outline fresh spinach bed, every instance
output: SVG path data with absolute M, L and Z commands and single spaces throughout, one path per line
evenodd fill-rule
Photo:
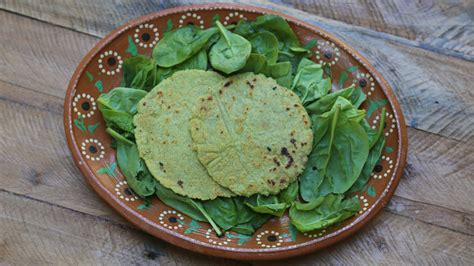
M 378 129 L 372 129 L 366 120 L 366 111 L 359 108 L 366 98 L 361 88 L 352 86 L 335 92 L 331 91 L 331 78 L 323 66 L 310 61 L 311 49 L 317 42 L 313 40 L 304 45 L 300 44 L 296 35 L 284 19 L 274 15 L 263 15 L 252 21 L 241 20 L 236 26 L 224 27 L 216 16 L 214 26 L 207 29 L 200 29 L 194 26 L 186 26 L 166 33 L 154 48 L 152 58 L 140 55 L 126 59 L 123 66 L 124 71 L 122 85 L 99 97 L 98 105 L 107 126 L 107 131 L 114 139 L 113 144 L 117 151 L 117 163 L 134 193 L 148 201 L 155 195 L 164 203 L 196 220 L 210 223 L 219 236 L 227 230 L 250 235 L 273 216 L 282 216 L 288 208 L 291 222 L 299 231 L 304 232 L 324 228 L 341 222 L 357 213 L 360 208 L 359 200 L 352 194 L 366 188 L 372 170 L 380 158 L 385 142 L 382 132 L 385 114 L 383 109 Z M 313 147 L 304 171 L 296 182 L 292 183 L 277 195 L 255 195 L 248 197 L 240 196 L 203 201 L 182 196 L 163 186 L 151 175 L 140 156 L 135 142 L 133 118 L 137 111 L 137 104 L 151 89 L 174 73 L 186 69 L 212 70 L 227 75 L 248 72 L 260 73 L 275 80 L 281 85 L 297 94 L 310 117 L 314 136 Z

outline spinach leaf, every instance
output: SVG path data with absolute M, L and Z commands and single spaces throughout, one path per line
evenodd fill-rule
M 207 70 L 208 68 L 208 58 L 206 50 L 203 49 L 193 56 L 182 63 L 181 63 L 177 65 L 173 68 L 173 73 L 176 71 L 181 70 L 194 69 Z
M 205 221 L 209 222 L 214 229 L 217 235 L 222 235 L 222 232 L 207 212 L 204 207 L 201 201 L 196 200 L 183 196 L 179 195 L 175 193 L 171 190 L 163 186 L 157 182 L 155 182 L 156 190 L 156 194 L 160 200 L 169 206 L 185 214 L 198 221 Z
M 124 131 L 133 133 L 134 128 L 133 121 L 133 116 L 137 111 L 137 104 L 147 93 L 146 91 L 129 88 L 118 87 L 105 94 L 100 95 L 97 101 L 98 102 L 98 106 L 106 123 L 107 127 L 110 127 Z
M 288 88 L 290 88 L 291 84 L 292 77 L 291 70 L 291 64 L 288 62 L 278 62 L 280 63 L 272 64 L 267 64 L 265 68 L 262 71 L 263 74 L 276 80 L 277 83 L 281 86 Z
M 134 143 L 122 136 L 117 132 L 108 127 L 107 131 L 117 142 L 117 162 L 120 169 L 124 175 L 127 182 L 131 189 L 138 195 L 143 198 L 153 195 L 155 192 L 155 183 L 154 179 L 149 172 L 143 160 L 139 158 L 139 153 L 135 143 Z
M 364 101 L 365 101 L 367 97 L 360 87 L 357 87 L 354 91 L 352 95 L 350 96 L 350 100 L 354 106 L 355 108 L 359 108 Z
M 306 105 L 328 94 L 331 87 L 331 81 L 329 78 L 323 79 L 324 72 L 321 66 L 308 59 L 304 58 L 300 61 L 297 71 L 297 73 L 293 81 L 291 88 L 300 98 L 303 104 Z
M 313 149 L 310 154 L 304 171 L 299 180 L 300 184 L 300 191 L 302 198 L 306 201 L 310 201 L 316 198 L 320 195 L 320 187 L 324 181 L 332 150 L 336 128 L 338 117 L 339 119 L 340 106 L 336 106 L 333 109 L 321 115 L 312 115 L 314 139 Z
M 142 90 L 149 91 L 159 82 L 158 68 L 154 59 L 145 57 L 141 55 L 139 55 L 126 59 L 123 64 L 123 86 Z
M 250 37 L 252 34 L 260 32 L 270 32 L 274 34 L 278 40 L 280 50 L 288 51 L 292 47 L 299 47 L 300 45 L 298 38 L 289 25 L 286 20 L 281 17 L 276 15 L 269 14 L 267 15 L 258 16 L 255 21 L 251 22 L 245 22 L 244 23 L 242 19 L 237 25 L 235 29 L 235 33 L 245 37 Z
M 331 93 L 322 97 L 318 100 L 306 106 L 305 108 L 309 114 L 321 114 L 331 110 L 331 109 L 339 96 L 343 97 L 347 99 L 351 96 L 354 90 L 354 86 L 353 86 L 348 87 L 348 88 Z
M 299 186 L 298 181 L 294 181 L 294 182 L 290 184 L 287 188 L 282 191 L 277 195 L 279 203 L 280 202 L 282 202 L 287 204 L 287 206 L 290 206 L 296 199 L 298 194 L 299 188 Z
M 269 32 L 261 32 L 259 33 L 253 34 L 249 40 L 251 44 L 252 48 L 252 53 L 260 54 L 265 56 L 267 60 L 268 64 L 276 64 L 278 57 L 278 41 L 276 37 L 273 33 Z
M 274 195 L 266 196 L 258 194 L 250 197 L 246 200 L 245 204 L 251 209 L 255 212 L 260 213 L 269 214 L 280 217 L 283 215 L 287 207 L 286 203 L 279 202 L 277 196 Z
M 385 145 L 385 139 L 382 137 L 378 139 L 376 143 L 370 151 L 366 162 L 365 163 L 360 175 L 356 181 L 350 189 L 349 192 L 355 192 L 363 190 L 368 181 L 373 170 L 377 163 L 380 159 L 383 149 Z
M 262 73 L 262 72 L 266 67 L 266 60 L 265 56 L 259 54 L 253 53 L 251 53 L 246 63 L 243 68 L 238 71 L 239 73 L 252 72 L 256 74 Z
M 278 84 L 286 88 L 290 88 L 292 76 L 291 73 L 291 65 L 287 62 L 280 62 L 273 64 L 269 65 L 266 60 L 265 56 L 259 54 L 251 53 L 244 67 L 238 71 L 239 73 L 252 72 L 256 74 L 260 73 L 266 75 L 264 76 L 270 77 L 276 80 Z
M 227 74 L 234 72 L 244 67 L 249 56 L 251 52 L 251 46 L 250 42 L 241 36 L 230 32 L 226 29 L 222 25 L 218 20 L 216 23 L 221 34 L 220 38 L 211 48 L 209 54 L 210 62 L 213 68 L 217 70 L 221 71 Z
M 158 43 L 153 50 L 153 57 L 156 61 L 157 65 L 161 67 L 171 67 L 183 62 L 201 50 L 206 44 L 212 36 L 218 33 L 218 29 L 216 27 L 212 27 L 205 30 L 202 30 L 194 26 L 186 26 L 167 33 Z
M 230 230 L 234 231 L 241 234 L 247 235 L 251 235 L 260 227 L 269 220 L 271 216 L 268 214 L 263 214 L 252 212 L 254 214 L 248 222 L 239 224 L 231 228 Z
M 238 224 L 238 217 L 239 213 L 237 212 L 236 205 L 234 202 L 233 198 L 227 198 L 219 197 L 213 200 L 203 201 L 203 205 L 209 216 L 213 218 L 214 222 L 222 229 L 227 230 L 233 227 Z
M 343 199 L 343 195 L 338 195 L 330 194 L 325 196 L 323 202 L 318 205 L 317 203 L 314 209 L 307 210 L 309 209 L 298 210 L 295 203 L 290 209 L 289 215 L 291 223 L 301 232 L 305 232 L 325 228 L 329 226 L 342 221 L 356 214 L 360 210 L 359 200 L 355 197 L 348 199 Z
M 326 175 L 329 182 L 333 188 L 333 193 L 344 193 L 352 186 L 359 176 L 367 159 L 369 151 L 369 144 L 367 135 L 361 125 L 358 117 L 350 117 L 344 112 L 340 112 L 337 123 L 331 150 L 330 159 L 328 163 Z

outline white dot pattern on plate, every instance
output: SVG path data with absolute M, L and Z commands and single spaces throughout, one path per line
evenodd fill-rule
M 81 144 L 81 154 L 88 160 L 95 161 L 99 161 L 99 160 L 104 158 L 105 153 L 105 149 L 102 143 L 97 140 L 98 139 L 88 138 L 90 139 L 85 139 Z
M 174 210 L 168 210 L 160 213 L 158 219 L 160 224 L 165 227 L 169 229 L 176 230 L 183 227 L 182 223 L 184 219 L 183 215 Z
M 192 23 L 196 26 L 201 27 L 199 28 L 204 29 L 204 21 L 200 14 L 188 12 L 180 16 L 179 23 L 179 27 L 183 27 L 185 24 Z

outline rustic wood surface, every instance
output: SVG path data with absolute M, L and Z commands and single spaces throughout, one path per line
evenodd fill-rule
M 470 0 L 392 0 L 388 1 L 350 0 L 257 0 L 240 2 L 273 9 L 305 20 L 335 34 L 362 53 L 392 85 L 401 104 L 409 127 L 409 156 L 404 176 L 391 202 L 376 219 L 355 236 L 324 251 L 283 261 L 275 264 L 423 264 L 474 265 L 474 95 L 472 91 L 474 80 L 474 2 Z M 0 264 L 86 264 L 241 265 L 262 263 L 232 261 L 204 256 L 186 251 L 149 236 L 135 228 L 118 215 L 93 193 L 73 163 L 65 141 L 62 123 L 63 100 L 68 81 L 79 61 L 98 40 L 114 28 L 137 16 L 171 7 L 201 2 L 193 0 L 153 1 L 118 0 L 112 1 L 74 0 L 1 0 L 0 5 L 0 180 Z

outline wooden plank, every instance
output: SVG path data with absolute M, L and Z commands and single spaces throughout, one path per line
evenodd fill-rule
M 0 116 L 1 131 L 0 145 L 2 152 L 0 156 L 0 188 L 34 198 L 104 218 L 126 223 L 125 221 L 108 206 L 90 189 L 74 164 L 65 140 L 62 119 L 62 98 L 56 97 L 0 82 L 0 108 L 3 112 Z
M 0 130 L 3 137 L 0 141 L 0 149 L 10 152 L 0 155 L 0 188 L 16 193 L 61 206 L 116 221 L 123 221 L 98 198 L 84 182 L 83 178 L 73 164 L 64 140 L 62 125 L 62 115 L 54 110 L 60 107 L 59 97 L 45 97 L 37 92 L 18 87 L 6 86 L 0 82 L 0 109 L 5 110 L 0 118 L 0 124 L 4 125 Z M 473 147 L 459 142 L 410 128 L 409 133 L 410 149 L 409 166 L 395 194 L 414 202 L 408 202 L 402 198 L 388 208 L 391 212 L 464 232 L 471 230 L 474 210 L 474 206 L 470 203 L 474 190 L 468 177 L 474 169 Z M 52 110 L 41 108 L 45 106 L 53 106 Z M 8 96 L 10 91 L 15 91 L 14 96 Z M 416 210 L 426 208 L 424 212 L 416 212 Z M 458 204 L 464 201 L 468 204 Z M 449 217 L 443 220 L 442 216 Z
M 2 11 L 0 11 L 0 36 L 0 41 L 2 44 L 0 48 L 0 80 L 51 95 L 57 96 L 63 98 L 67 87 L 67 84 L 75 68 L 81 59 L 87 52 L 98 40 L 97 38 L 88 36 L 84 34 L 79 34 L 68 29 L 52 26 L 27 18 Z
M 171 245 L 135 229 L 92 216 L 36 201 L 5 192 L 0 192 L 0 264 L 5 265 L 142 265 L 154 265 L 158 264 L 173 265 L 245 265 L 245 263 L 205 256 L 187 251 Z
M 391 0 L 379 2 L 375 2 L 368 0 L 351 1 L 343 0 L 312 0 L 308 1 L 288 0 L 242 0 L 236 1 L 222 0 L 218 2 L 237 2 L 245 4 L 265 6 L 282 10 L 282 5 L 300 9 L 324 18 L 342 21 L 349 24 L 369 28 L 371 33 L 381 38 L 395 39 L 390 35 L 402 37 L 398 41 L 405 43 L 468 59 L 474 60 L 474 45 L 472 41 L 474 37 L 473 18 L 469 11 L 473 9 L 473 2 L 468 0 L 456 0 L 452 1 L 430 0 L 415 1 L 405 0 Z M 47 4 L 41 4 L 36 1 L 26 0 L 6 0 L 1 8 L 34 17 L 95 35 L 102 36 L 131 18 L 166 8 L 199 3 L 209 3 L 214 1 L 177 0 L 154 3 L 142 3 L 138 5 L 133 1 L 124 0 L 98 4 L 92 0 L 80 1 L 71 1 L 49 0 Z M 91 23 L 91 20 L 100 19 L 95 23 Z M 376 31 L 384 33 L 378 35 Z
M 6 192 L 0 192 L 0 242 L 2 246 L 0 253 L 1 262 L 7 264 L 100 264 L 115 265 L 119 264 L 212 265 L 239 265 L 244 263 L 204 256 L 177 248 L 136 230 L 88 215 L 17 196 Z M 474 262 L 474 237 L 396 215 L 384 211 L 377 218 L 356 235 L 328 249 L 305 256 L 266 264 L 271 265 L 336 264 L 411 264 L 416 263 L 454 265 L 464 264 L 468 265 Z M 266 263 L 256 262 L 257 266 Z
M 413 127 L 459 140 L 473 142 L 474 136 L 474 96 L 471 91 L 472 77 L 471 71 L 474 64 L 463 60 L 436 54 L 419 49 L 381 40 L 367 35 L 363 35 L 346 27 L 333 27 L 329 29 L 344 36 L 355 48 L 364 53 L 367 57 L 392 85 L 402 106 L 408 125 Z M 7 27 L 0 27 L 0 40 L 3 44 L 0 48 L 0 59 L 8 63 L 0 66 L 0 79 L 11 83 L 57 96 L 63 96 L 69 78 L 79 60 L 97 40 L 96 38 L 44 23 L 39 23 L 31 19 L 0 11 L 0 17 L 6 21 L 11 21 L 11 25 Z M 15 32 L 21 32 L 33 41 L 27 42 Z M 52 42 L 62 42 L 68 44 L 55 47 Z M 310 16 L 306 16 L 308 21 L 322 26 L 321 22 L 309 20 Z M 302 13 L 297 13 L 297 17 L 303 17 Z M 100 20 L 90 24 L 100 23 Z M 90 20 L 94 18 L 87 16 Z
M 380 32 L 402 37 L 412 41 L 423 48 L 448 53 L 452 52 L 463 58 L 472 58 L 474 54 L 474 32 L 472 11 L 474 7 L 474 2 L 469 0 L 456 0 L 452 1 L 434 0 L 423 0 L 419 1 L 403 0 L 372 1 L 368 0 L 351 1 L 345 0 L 284 0 L 280 2 L 289 6 L 323 17 L 344 22 L 350 24 L 365 27 Z M 278 3 L 281 1 L 273 1 Z
M 474 236 L 474 213 L 465 213 L 430 204 L 410 200 L 394 195 L 386 208 L 386 210 L 398 215 L 400 215 L 425 222 L 426 223 L 446 228 L 462 233 Z
M 354 236 L 324 250 L 302 257 L 265 263 L 256 263 L 256 265 L 354 265 L 469 265 L 474 264 L 474 237 L 434 226 L 419 221 L 382 211 L 381 214 Z

